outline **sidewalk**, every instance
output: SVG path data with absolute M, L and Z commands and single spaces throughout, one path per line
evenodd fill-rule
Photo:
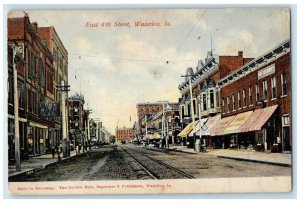
M 220 158 L 224 158 L 237 160 L 242 161 L 248 161 L 252 162 L 269 164 L 290 167 L 292 161 L 291 154 L 280 153 L 258 152 L 250 150 L 244 150 L 238 149 L 240 150 L 230 149 L 208 149 L 206 153 L 204 154 L 209 155 L 216 156 Z M 200 155 L 202 153 L 195 152 L 193 148 L 188 148 L 185 146 L 170 146 L 170 150 L 185 152 L 185 153 L 198 154 Z
M 25 174 L 28 175 L 33 173 L 38 170 L 45 168 L 45 167 L 55 163 L 59 162 L 58 157 L 56 152 L 55 157 L 56 158 L 52 158 L 52 154 L 47 154 L 35 157 L 30 157 L 29 160 L 25 160 L 21 161 L 21 171 L 16 171 L 16 166 L 14 165 L 9 165 L 8 168 L 8 176 L 9 178 L 14 176 L 25 175 Z M 75 156 L 77 156 L 75 149 L 74 151 L 70 151 L 70 157 L 64 158 L 62 152 L 60 155 L 62 161 L 69 159 Z M 79 154 L 77 155 L 83 154 L 83 152 L 82 152 Z

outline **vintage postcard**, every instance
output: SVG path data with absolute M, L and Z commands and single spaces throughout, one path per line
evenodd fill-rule
M 291 19 L 290 8 L 252 8 L 239 8 L 144 9 L 52 10 L 11 10 L 7 17 L 7 65 L 7 103 L 8 185 L 11 195 L 112 194 L 175 194 L 198 193 L 249 193 L 290 192 L 292 188 L 292 106 Z

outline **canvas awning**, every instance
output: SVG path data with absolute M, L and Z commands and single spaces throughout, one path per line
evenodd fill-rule
M 253 113 L 245 123 L 241 126 L 240 131 L 243 132 L 257 131 L 261 130 L 262 126 L 265 124 L 275 111 L 278 106 L 279 105 L 276 105 L 268 107 L 261 109 L 255 110 Z
M 201 132 L 201 136 L 206 136 L 210 135 L 210 131 L 212 131 L 217 125 L 220 121 L 221 119 L 221 115 L 215 115 L 217 116 L 209 117 L 208 119 L 204 125 L 206 126 L 202 126 L 202 128 L 195 133 L 197 134 L 195 135 L 200 136 L 200 132 Z M 206 128 L 206 130 L 202 130 L 204 129 Z
M 249 119 L 253 112 L 254 111 L 249 111 L 245 112 L 242 113 L 238 114 L 237 114 L 233 121 L 232 121 L 224 131 L 224 135 L 225 134 L 240 133 L 241 131 L 240 127 Z
M 223 135 L 225 130 L 234 119 L 237 116 L 235 115 L 233 116 L 226 117 L 220 120 L 221 121 L 217 123 L 216 127 L 212 130 L 211 129 L 210 135 L 213 136 L 219 135 Z
M 200 122 L 198 121 L 196 121 L 195 128 L 196 133 L 198 130 L 199 132 L 200 126 Z M 205 119 L 201 119 L 201 126 L 203 126 L 203 125 L 207 120 L 209 118 L 203 118 Z M 188 135 L 189 137 L 193 136 L 193 129 Z
M 160 139 L 161 137 L 159 133 L 157 132 L 155 132 L 152 137 L 152 139 Z
M 192 122 L 188 124 L 178 135 L 178 136 L 183 137 L 187 137 L 187 136 L 193 129 L 193 123 Z M 197 123 L 194 124 L 197 125 Z M 196 122 L 198 122 L 197 120 Z

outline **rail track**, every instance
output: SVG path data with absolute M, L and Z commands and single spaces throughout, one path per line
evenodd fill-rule
M 154 179 L 195 179 L 195 177 L 181 170 L 163 162 L 141 153 L 136 150 L 121 147 L 127 155 L 131 157 L 146 173 Z

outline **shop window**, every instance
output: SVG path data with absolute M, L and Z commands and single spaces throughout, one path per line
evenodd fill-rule
M 276 91 L 276 80 L 274 76 L 272 79 L 271 77 L 271 81 L 272 95 L 272 99 L 276 99 L 277 96 Z
M 281 75 L 281 82 L 282 96 L 286 96 L 287 94 L 286 78 L 286 75 L 287 74 L 283 73 Z
M 257 143 L 259 144 L 263 144 L 264 143 L 264 139 L 263 132 L 258 132 L 257 135 Z

